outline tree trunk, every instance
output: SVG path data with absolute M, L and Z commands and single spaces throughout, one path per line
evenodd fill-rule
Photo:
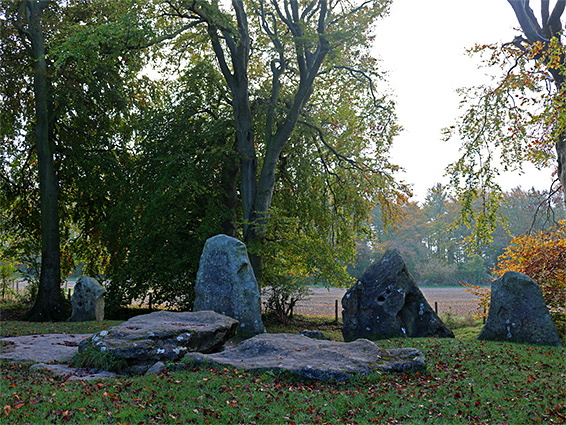
M 29 36 L 31 42 L 34 65 L 34 89 L 36 116 L 35 136 L 39 168 L 39 176 L 42 242 L 41 247 L 41 266 L 40 279 L 37 297 L 34 305 L 26 317 L 31 321 L 49 321 L 65 319 L 64 301 L 61 293 L 60 248 L 60 243 L 58 209 L 58 184 L 54 164 L 52 143 L 49 138 L 48 90 L 47 69 L 44 40 L 41 19 L 42 12 L 49 2 L 45 0 L 41 1 L 28 0 L 26 5 L 28 18 Z
M 226 208 L 229 214 L 223 222 L 222 225 L 222 230 L 224 234 L 235 238 L 237 234 L 237 213 L 236 215 L 238 201 L 237 180 L 239 168 L 238 165 L 238 161 L 234 154 L 226 160 L 223 166 L 222 172 L 223 204 Z
M 560 45 L 562 30 L 561 18 L 565 8 L 565 1 L 556 2 L 552 11 L 550 13 L 549 2 L 541 2 L 542 22 L 539 24 L 533 14 L 528 1 L 522 2 L 511 0 L 508 1 L 514 11 L 521 28 L 529 43 L 535 43 L 540 42 L 547 46 L 552 38 L 556 38 Z M 556 147 L 558 167 L 558 177 L 561 184 L 564 197 L 564 202 L 566 206 L 566 131 L 558 135 L 555 147 Z M 564 95 L 564 91 L 565 77 L 563 72 L 564 58 L 562 55 L 561 63 L 562 67 L 549 66 L 548 61 L 543 58 L 544 62 L 548 67 L 548 71 L 552 76 L 560 95 Z
M 234 101 L 233 107 L 236 126 L 236 137 L 240 161 L 240 191 L 242 200 L 243 218 L 243 236 L 244 242 L 248 248 L 250 261 L 258 284 L 258 289 L 261 288 L 262 276 L 262 266 L 261 255 L 256 251 L 261 242 L 255 206 L 255 202 L 257 191 L 257 161 L 251 111 L 249 104 L 248 88 L 246 83 L 245 87 L 239 87 L 233 91 Z

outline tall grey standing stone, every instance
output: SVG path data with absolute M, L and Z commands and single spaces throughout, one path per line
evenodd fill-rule
M 104 295 L 107 291 L 97 280 L 91 277 L 83 276 L 76 282 L 71 300 L 72 306 L 72 316 L 67 320 L 71 322 L 90 321 L 102 321 L 104 318 Z
M 234 318 L 240 322 L 239 329 L 244 333 L 253 335 L 264 333 L 265 329 L 261 317 L 261 302 L 257 283 L 247 252 L 245 244 L 234 238 L 224 235 L 217 235 L 206 241 L 200 261 L 195 288 L 195 296 L 194 311 L 209 310 Z
M 366 338 L 372 340 L 385 339 L 393 337 L 431 337 L 454 338 L 454 334 L 441 320 L 428 303 L 409 272 L 405 263 L 397 250 L 388 250 L 380 260 L 369 267 L 357 283 L 352 286 L 342 298 L 343 313 L 343 325 L 342 332 L 345 341 L 352 341 L 358 338 Z
M 521 273 L 510 271 L 492 283 L 490 305 L 488 317 L 484 326 L 478 337 L 481 340 L 504 341 L 545 345 L 561 346 L 559 334 L 547 308 L 539 285 L 529 277 Z

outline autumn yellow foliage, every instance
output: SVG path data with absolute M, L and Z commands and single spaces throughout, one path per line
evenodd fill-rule
M 558 316 L 566 314 L 566 221 L 562 220 L 556 226 L 545 231 L 539 231 L 522 235 L 513 239 L 505 251 L 498 259 L 497 268 L 493 271 L 498 278 L 508 271 L 514 271 L 522 273 L 530 277 L 540 285 L 545 301 L 555 320 Z M 477 317 L 485 318 L 488 312 L 491 292 L 490 288 L 481 287 L 474 285 L 464 284 L 467 292 L 471 293 L 477 297 Z
M 548 307 L 551 312 L 566 313 L 566 221 L 562 220 L 554 227 L 546 231 L 539 231 L 514 238 L 503 254 L 498 259 L 498 264 L 495 274 L 500 277 L 507 271 L 517 271 L 527 275 L 539 284 Z

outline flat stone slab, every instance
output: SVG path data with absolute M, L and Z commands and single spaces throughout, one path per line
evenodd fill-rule
M 312 339 L 302 335 L 290 334 L 260 334 L 243 342 L 235 347 L 215 354 L 187 353 L 184 359 L 191 359 L 199 363 L 208 361 L 222 365 L 228 365 L 239 369 L 256 370 L 288 371 L 304 377 L 319 380 L 334 380 L 341 381 L 349 379 L 352 375 L 379 372 L 387 373 L 415 371 L 425 368 L 425 357 L 419 350 L 411 348 L 397 349 L 385 349 L 367 339 L 360 339 L 348 343 Z
M 196 351 L 207 353 L 219 350 L 227 340 L 235 336 L 239 322 L 232 318 L 210 311 L 186 312 L 177 312 L 159 311 L 149 314 L 136 316 L 116 326 L 98 333 L 81 345 L 80 351 L 84 350 L 90 345 L 100 352 L 109 352 L 118 357 L 124 359 L 130 364 L 136 364 L 166 360 L 174 361 L 180 359 L 188 352 Z
M 9 343 L 3 347 L 0 354 L 0 358 L 16 361 L 29 362 L 41 362 L 45 363 L 56 362 L 68 362 L 78 352 L 78 348 L 81 342 L 87 340 L 92 334 L 44 334 L 2 338 L 1 340 Z
M 98 369 L 82 368 L 77 368 L 63 364 L 54 364 L 36 363 L 30 367 L 30 371 L 47 370 L 54 374 L 62 376 L 68 381 L 105 379 L 112 378 L 119 376 L 115 373 Z
M 118 376 L 114 373 L 100 370 L 96 370 L 85 368 L 77 368 L 63 364 L 47 364 L 55 362 L 69 362 L 74 355 L 78 352 L 78 347 L 81 342 L 86 340 L 92 334 L 43 334 L 41 335 L 35 335 L 0 338 L 8 344 L 3 345 L 0 354 L 0 358 L 13 361 L 22 362 L 38 362 L 30 367 L 30 371 L 39 370 L 47 370 L 54 374 L 62 376 L 67 380 L 86 380 L 103 379 Z

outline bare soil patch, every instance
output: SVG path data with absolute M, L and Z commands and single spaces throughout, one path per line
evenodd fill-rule
M 476 313 L 476 297 L 470 293 L 466 292 L 464 288 L 450 288 L 437 287 L 433 288 L 420 288 L 431 307 L 434 309 L 437 302 L 439 315 L 450 310 L 457 316 L 464 316 Z M 342 307 L 341 300 L 347 289 L 339 288 L 329 288 L 313 287 L 311 296 L 306 300 L 298 302 L 295 308 L 295 313 L 311 316 L 335 317 L 336 299 L 338 302 L 338 317 L 341 318 Z

